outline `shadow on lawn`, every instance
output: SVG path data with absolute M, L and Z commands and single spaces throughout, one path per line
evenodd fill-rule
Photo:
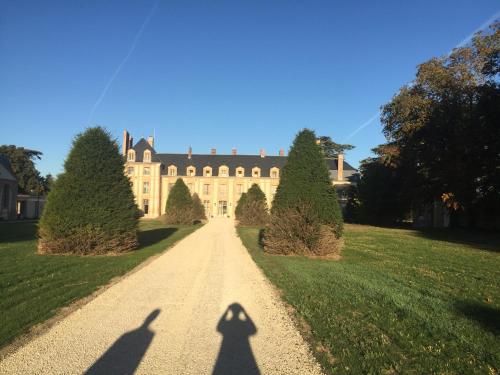
M 499 234 L 487 231 L 459 229 L 427 229 L 425 230 L 420 230 L 416 232 L 419 237 L 440 241 L 469 245 L 485 250 L 495 252 L 500 252 L 500 236 Z
M 468 300 L 470 301 L 461 301 L 456 303 L 456 307 L 457 311 L 469 319 L 478 322 L 484 329 L 489 331 L 496 335 L 500 335 L 500 309 L 490 306 L 484 303 Z
M 177 228 L 173 228 L 160 228 L 142 231 L 139 232 L 138 237 L 139 242 L 139 246 L 138 250 L 145 248 L 145 247 L 153 245 L 169 237 L 174 234 L 177 230 Z
M 0 220 L 0 243 L 5 242 L 32 241 L 36 239 L 37 222 L 35 221 L 2 222 Z
M 108 375 L 119 374 L 121 375 L 134 374 L 153 339 L 154 331 L 150 330 L 149 325 L 160 315 L 160 310 L 157 309 L 150 313 L 141 326 L 136 329 L 123 334 L 84 374 L 88 375 Z

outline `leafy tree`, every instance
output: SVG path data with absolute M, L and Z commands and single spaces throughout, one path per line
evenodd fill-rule
M 469 45 L 456 49 L 446 56 L 429 60 L 418 67 L 416 77 L 410 85 L 403 86 L 390 102 L 383 106 L 381 120 L 387 143 L 378 148 L 378 157 L 373 161 L 389 167 L 398 180 L 398 189 L 394 192 L 405 207 L 417 208 L 436 201 L 443 201 L 457 217 L 467 215 L 469 225 L 487 225 L 500 217 L 500 169 L 500 129 L 498 122 L 500 111 L 500 86 L 498 78 L 500 59 L 500 22 L 491 25 L 491 32 L 477 34 Z
M 39 225 L 39 235 L 38 250 L 42 253 L 100 254 L 121 252 L 131 250 L 137 246 L 137 209 L 128 178 L 124 174 L 124 164 L 116 143 L 107 131 L 100 127 L 94 127 L 86 130 L 75 137 L 71 150 L 64 164 L 64 172 L 60 175 L 50 192 Z
M 26 149 L 22 147 L 18 147 L 14 145 L 2 145 L 0 148 L 0 153 L 6 155 L 10 161 L 13 171 L 18 182 L 19 192 L 24 194 L 28 194 L 33 191 L 41 193 L 43 192 L 43 177 L 41 177 L 39 172 L 35 166 L 35 161 L 40 160 L 42 153 L 38 151 Z
M 194 221 L 198 221 L 207 219 L 206 218 L 206 216 L 205 209 L 197 193 L 194 193 L 192 197 L 192 207 L 193 217 Z
M 334 241 L 342 236 L 343 226 L 343 221 L 336 192 L 330 181 L 329 172 L 321 148 L 316 142 L 316 137 L 313 131 L 305 129 L 298 133 L 290 150 L 286 165 L 283 168 L 279 185 L 274 200 L 271 212 L 270 227 L 266 232 L 266 247 L 268 252 L 282 253 L 282 246 L 293 237 L 303 244 L 305 249 L 313 253 L 323 253 L 328 250 L 317 248 L 318 244 L 325 244 L 321 237 L 325 235 L 325 226 L 332 235 Z M 298 239 L 301 224 L 312 223 L 311 235 L 306 238 Z M 288 221 L 293 224 L 288 232 L 282 223 Z M 335 248 L 334 244 L 330 242 L 330 248 Z
M 340 144 L 335 142 L 328 136 L 320 136 L 318 139 L 321 148 L 326 158 L 333 158 L 345 152 L 345 151 L 352 150 L 355 146 L 348 144 Z
M 266 197 L 265 195 L 257 184 L 253 184 L 249 189 L 247 193 L 242 194 L 235 210 L 235 214 L 240 224 L 250 226 L 263 226 L 267 224 L 269 218 Z
M 164 221 L 169 224 L 192 224 L 194 220 L 193 213 L 193 201 L 189 189 L 182 179 L 178 177 L 170 192 L 166 204 L 166 210 L 164 218 Z

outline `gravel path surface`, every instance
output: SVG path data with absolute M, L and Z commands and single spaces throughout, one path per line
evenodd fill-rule
M 49 330 L 0 362 L 0 374 L 211 374 L 321 374 L 321 370 L 272 287 L 250 257 L 238 238 L 232 221 L 228 219 L 214 219 L 143 268 L 125 278 L 58 323 Z

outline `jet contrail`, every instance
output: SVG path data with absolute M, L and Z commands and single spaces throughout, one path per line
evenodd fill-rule
M 159 5 L 160 0 L 158 0 L 153 6 L 151 10 L 140 28 L 136 34 L 130 47 L 127 53 L 114 72 L 106 84 L 97 100 L 91 110 L 87 121 L 89 125 L 93 118 L 94 113 L 104 98 L 111 86 L 114 81 L 120 72 L 122 68 L 126 63 L 134 51 L 141 36 L 144 30 L 148 24 L 155 13 Z
M 454 47 L 448 54 L 449 56 L 453 50 L 453 49 L 462 47 L 468 43 L 473 37 L 476 33 L 486 28 L 498 18 L 500 18 L 500 11 L 498 11 L 487 20 L 480 25 L 475 31 L 470 34 Z M 343 141 L 343 143 L 347 141 L 359 132 L 371 124 L 380 114 L 380 109 L 377 113 L 372 116 L 369 120 L 364 123 L 354 131 L 347 136 Z
M 362 130 L 371 124 L 374 120 L 378 118 L 380 114 L 380 111 L 379 111 L 376 113 L 368 120 L 347 136 L 344 140 L 343 143 L 346 142 L 355 135 Z

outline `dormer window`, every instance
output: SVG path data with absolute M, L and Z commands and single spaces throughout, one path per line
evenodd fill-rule
M 145 150 L 147 151 L 144 151 L 143 160 L 145 162 L 150 162 L 151 160 L 151 152 L 149 150 Z
M 131 162 L 135 161 L 135 151 L 133 150 L 129 150 L 127 156 L 127 161 L 131 161 Z
M 252 177 L 258 177 L 256 178 L 260 177 L 261 173 L 260 168 L 256 167 L 255 166 L 252 170 Z
M 196 174 L 196 168 L 192 166 L 189 166 L 187 169 L 186 175 L 189 176 L 195 176 Z
M 176 176 L 177 174 L 177 167 L 173 165 L 172 165 L 168 167 L 168 176 Z
M 237 167 L 236 170 L 236 176 L 239 177 L 244 177 L 244 168 L 242 167 Z
M 211 177 L 212 173 L 212 168 L 208 166 L 206 167 L 204 167 L 203 172 L 204 177 Z
M 275 167 L 273 167 L 272 169 L 271 167 L 270 174 L 271 178 L 279 178 L 279 169 Z
M 229 170 L 227 166 L 222 166 L 220 167 L 219 168 L 219 177 L 228 177 L 229 175 Z

